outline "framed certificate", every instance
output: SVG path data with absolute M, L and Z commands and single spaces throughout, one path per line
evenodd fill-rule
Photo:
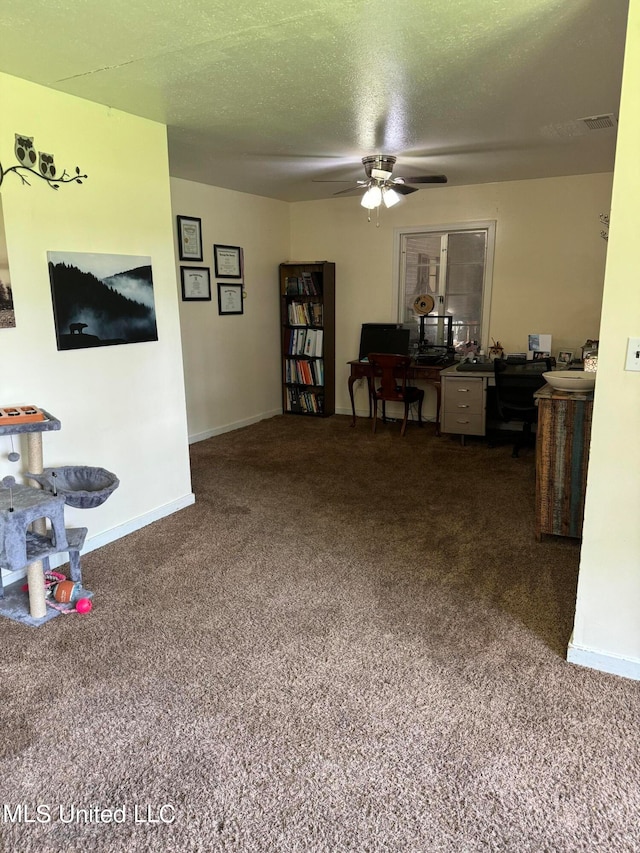
M 182 297 L 183 301 L 211 301 L 210 269 L 207 267 L 186 267 L 180 266 Z
M 220 315 L 235 314 L 243 314 L 243 285 L 239 283 L 217 282 L 218 294 L 218 306 Z
M 240 247 L 216 244 L 214 244 L 214 254 L 215 274 L 216 278 L 223 278 L 242 279 L 242 250 Z
M 190 217 L 178 215 L 177 218 L 178 236 L 179 260 L 203 261 L 202 244 L 201 219 L 196 217 Z

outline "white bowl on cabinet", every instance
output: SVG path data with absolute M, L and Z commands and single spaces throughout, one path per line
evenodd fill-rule
M 543 377 L 552 388 L 559 391 L 584 393 L 593 390 L 595 386 L 596 373 L 582 370 L 557 370 L 543 373 Z

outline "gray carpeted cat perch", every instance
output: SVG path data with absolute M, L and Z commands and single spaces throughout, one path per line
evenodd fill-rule
M 73 507 L 85 509 L 99 506 L 107 499 L 119 484 L 119 479 L 112 473 L 103 468 L 84 466 L 67 466 L 55 468 L 45 468 L 41 474 L 26 472 L 25 476 L 39 483 L 43 489 L 53 495 L 59 495 L 63 497 L 66 504 Z

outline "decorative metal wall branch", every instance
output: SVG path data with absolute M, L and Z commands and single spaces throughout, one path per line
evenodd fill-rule
M 61 184 L 74 182 L 80 184 L 89 176 L 81 174 L 79 167 L 75 166 L 75 175 L 70 175 L 65 169 L 58 177 L 53 155 L 34 150 L 34 138 L 15 134 L 15 145 L 14 152 L 18 163 L 5 169 L 0 162 L 0 187 L 6 175 L 13 172 L 18 175 L 23 183 L 30 186 L 30 181 L 27 176 L 31 175 L 43 180 L 53 189 L 57 190 Z M 36 161 L 38 161 L 38 166 L 36 169 Z
M 610 221 L 610 214 L 600 214 L 599 218 L 601 223 L 605 226 L 606 230 L 604 229 L 600 231 L 600 235 L 604 240 L 608 240 L 608 232 Z

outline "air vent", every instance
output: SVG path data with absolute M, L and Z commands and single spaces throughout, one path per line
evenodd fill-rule
M 597 130 L 611 128 L 615 127 L 617 123 L 615 116 L 612 114 L 606 114 L 604 115 L 594 116 L 577 119 L 580 121 L 590 130 Z

